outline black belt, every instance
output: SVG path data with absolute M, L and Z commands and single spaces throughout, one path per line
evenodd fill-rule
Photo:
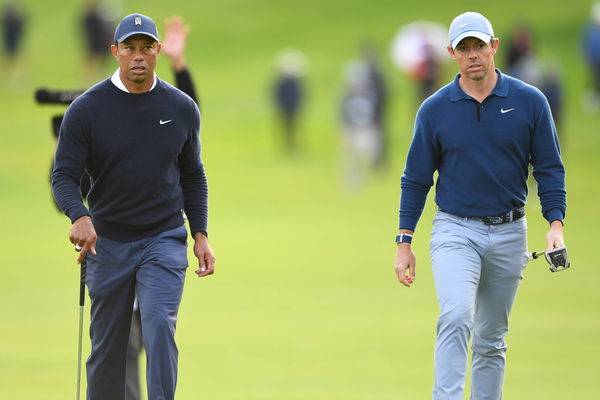
M 525 216 L 525 207 L 521 207 L 512 210 L 506 213 L 488 216 L 478 217 L 461 217 L 465 218 L 482 221 L 485 225 L 496 225 L 503 224 L 515 221 L 520 219 Z M 440 211 L 444 211 L 440 209 Z

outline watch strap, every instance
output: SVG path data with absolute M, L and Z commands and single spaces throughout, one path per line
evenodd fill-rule
M 396 235 L 395 240 L 396 243 L 412 243 L 412 241 L 413 235 L 407 233 L 404 233 Z

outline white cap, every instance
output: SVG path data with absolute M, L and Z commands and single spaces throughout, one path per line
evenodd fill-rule
M 454 50 L 461 40 L 468 37 L 475 37 L 485 42 L 489 42 L 494 35 L 491 23 L 481 14 L 474 12 L 465 12 L 454 19 L 450 25 L 449 34 L 449 41 L 452 48 Z
M 597 1 L 592 4 L 591 13 L 592 20 L 594 24 L 599 25 L 600 25 L 600 1 Z

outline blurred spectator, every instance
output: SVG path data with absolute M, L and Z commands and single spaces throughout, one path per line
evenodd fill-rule
M 506 73 L 527 83 L 537 86 L 540 84 L 540 70 L 537 59 L 534 52 L 534 36 L 532 32 L 524 22 L 515 27 L 510 37 L 506 54 Z
M 86 3 L 85 9 L 81 17 L 81 26 L 87 51 L 86 56 L 86 67 L 85 71 L 89 79 L 96 78 L 97 72 L 111 56 L 110 47 L 112 43 L 115 24 L 115 20 L 102 6 L 98 1 L 91 0 Z
M 415 21 L 400 28 L 396 34 L 391 46 L 391 56 L 396 65 L 419 85 L 419 104 L 437 90 L 440 85 L 439 81 L 443 68 L 443 63 L 449 61 L 446 51 L 447 41 L 447 28 L 437 23 L 426 21 Z
M 435 92 L 439 88 L 440 66 L 440 62 L 435 53 L 434 49 L 430 43 L 423 43 L 423 58 L 414 71 L 414 76 L 419 83 L 421 100 L 424 100 Z
M 550 106 L 554 122 L 557 128 L 562 115 L 563 93 L 558 64 L 554 62 L 542 65 L 535 54 L 535 38 L 533 33 L 526 23 L 522 22 L 515 27 L 511 33 L 510 40 L 507 46 L 505 65 L 507 74 L 537 87 L 543 92 L 547 99 Z M 557 129 L 559 136 L 562 129 Z
M 161 52 L 167 56 L 170 60 L 173 71 L 175 75 L 175 86 L 187 94 L 199 105 L 199 101 L 197 97 L 195 89 L 190 72 L 188 71 L 185 56 L 185 46 L 190 27 L 184 24 L 183 19 L 177 15 L 165 21 L 165 36 L 162 43 Z
M 297 130 L 297 119 L 303 99 L 303 85 L 301 79 L 305 72 L 306 68 L 306 59 L 303 53 L 294 49 L 285 49 L 279 53 L 276 58 L 277 70 L 278 70 L 273 92 L 274 101 L 281 121 L 285 145 L 289 152 L 296 150 L 297 144 L 296 132 Z
M 547 64 L 543 70 L 543 71 L 539 85 L 539 89 L 543 92 L 547 99 L 551 110 L 554 122 L 557 128 L 557 132 L 560 140 L 565 139 L 561 133 L 560 124 L 562 119 L 563 109 L 563 88 L 561 80 L 559 65 L 555 62 Z
M 378 121 L 377 112 L 378 101 L 377 96 L 377 91 L 371 79 L 369 65 L 363 61 L 355 61 L 348 65 L 346 71 L 346 91 L 342 99 L 341 109 L 342 139 L 345 161 L 345 177 L 347 185 L 353 189 L 358 189 L 363 183 L 366 173 L 374 166 L 382 144 L 381 126 Z
M 3 29 L 4 46 L 5 52 L 9 59 L 13 59 L 17 56 L 21 42 L 23 31 L 25 18 L 24 17 L 17 2 L 14 2 L 5 4 L 3 11 L 2 21 Z
M 380 136 L 380 143 L 379 150 L 376 155 L 374 161 L 374 167 L 383 168 L 387 166 L 388 137 L 385 124 L 386 111 L 388 92 L 384 77 L 378 59 L 377 53 L 374 47 L 369 44 L 364 44 L 362 50 L 362 59 L 367 70 L 368 83 L 374 96 L 374 121 Z
M 583 101 L 584 108 L 590 111 L 597 111 L 600 106 L 600 2 L 598 1 L 592 4 L 591 13 L 591 18 L 585 28 L 583 35 L 583 49 L 586 61 L 588 65 L 590 72 L 592 84 L 590 90 L 586 91 Z

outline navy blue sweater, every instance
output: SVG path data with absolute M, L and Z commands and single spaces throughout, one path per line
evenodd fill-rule
M 164 81 L 158 80 L 154 89 L 144 94 L 133 94 L 121 91 L 108 79 L 88 90 L 71 104 L 65 115 L 60 131 L 52 179 L 52 186 L 56 201 L 72 222 L 84 215 L 91 215 L 95 228 L 99 235 L 120 241 L 134 241 L 183 225 L 182 209 L 187 215 L 192 233 L 207 232 L 208 196 L 207 182 L 200 154 L 200 142 L 199 138 L 200 118 L 199 110 L 191 98 Z M 93 180 L 88 197 L 89 211 L 84 207 L 79 188 L 79 180 L 85 168 Z
M 556 131 L 547 101 L 539 90 L 518 80 L 502 74 L 497 69 L 498 81 L 492 93 L 481 103 L 466 94 L 458 83 L 459 75 L 450 83 L 423 102 L 417 114 L 414 133 L 401 183 L 400 228 L 414 230 L 422 212 L 428 191 L 433 184 L 434 171 L 438 172 L 435 201 L 441 210 L 460 216 L 473 217 L 500 214 L 525 204 L 528 190 L 527 181 L 529 164 L 533 165 L 533 174 L 537 182 L 543 216 L 549 221 L 564 219 L 566 208 L 565 173 L 561 159 Z

